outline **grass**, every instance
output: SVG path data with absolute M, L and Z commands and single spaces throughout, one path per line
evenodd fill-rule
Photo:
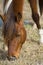
M 1 42 L 0 47 L 1 48 L 0 53 L 0 65 L 10 65 L 8 64 L 13 65 L 11 64 L 16 65 L 37 65 L 37 64 L 41 65 L 42 64 L 43 65 L 43 45 L 41 44 L 40 46 L 38 43 L 39 39 L 38 30 L 37 29 L 33 29 L 33 27 L 27 24 L 28 25 L 24 25 L 25 28 L 27 33 L 27 37 L 26 41 L 23 45 L 21 51 L 19 58 L 13 62 L 10 61 L 10 63 L 6 58 L 6 54 L 4 53 L 5 51 L 3 49 L 3 43 L 5 42 L 1 41 L 0 42 Z M 2 50 L 3 50 L 3 51 L 2 52 Z M 5 60 L 4 61 L 4 59 L 5 59 Z

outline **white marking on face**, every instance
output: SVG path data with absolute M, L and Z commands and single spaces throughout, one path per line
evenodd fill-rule
M 39 32 L 40 37 L 40 41 L 43 45 L 43 29 L 40 29 Z
M 9 7 L 12 1 L 13 0 L 8 0 L 8 1 L 5 6 L 4 13 L 7 13 Z
M 40 16 L 40 9 L 39 4 L 39 0 L 37 0 L 37 8 L 39 16 Z

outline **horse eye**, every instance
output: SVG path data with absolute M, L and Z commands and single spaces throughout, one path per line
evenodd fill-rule
M 21 19 L 22 17 L 22 15 L 19 11 L 18 13 L 18 19 Z

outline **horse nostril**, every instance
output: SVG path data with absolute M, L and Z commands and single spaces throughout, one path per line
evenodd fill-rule
M 14 56 L 7 56 L 7 59 L 10 61 L 15 61 L 17 58 Z

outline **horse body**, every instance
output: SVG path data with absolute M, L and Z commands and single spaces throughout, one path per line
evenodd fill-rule
M 4 25 L 3 32 L 5 41 L 8 47 L 8 53 L 9 59 L 12 59 L 12 57 L 16 57 L 17 58 L 19 56 L 20 50 L 22 46 L 23 42 L 24 43 L 26 39 L 26 33 L 25 29 L 23 25 L 22 18 L 23 5 L 23 1 L 25 0 L 10 0 L 12 1 L 8 0 L 4 0 L 4 15 L 1 17 L 3 17 Z M 38 9 L 37 4 L 37 0 L 29 0 L 30 5 L 32 12 L 32 17 L 37 26 L 37 27 L 39 31 L 40 37 L 41 35 L 41 40 L 40 40 L 43 44 L 43 30 L 41 28 L 39 21 L 40 18 L 39 13 L 37 7 Z M 40 9 L 40 13 L 42 14 L 43 8 L 43 0 L 38 0 Z M 6 8 L 7 8 L 7 9 L 6 10 Z

